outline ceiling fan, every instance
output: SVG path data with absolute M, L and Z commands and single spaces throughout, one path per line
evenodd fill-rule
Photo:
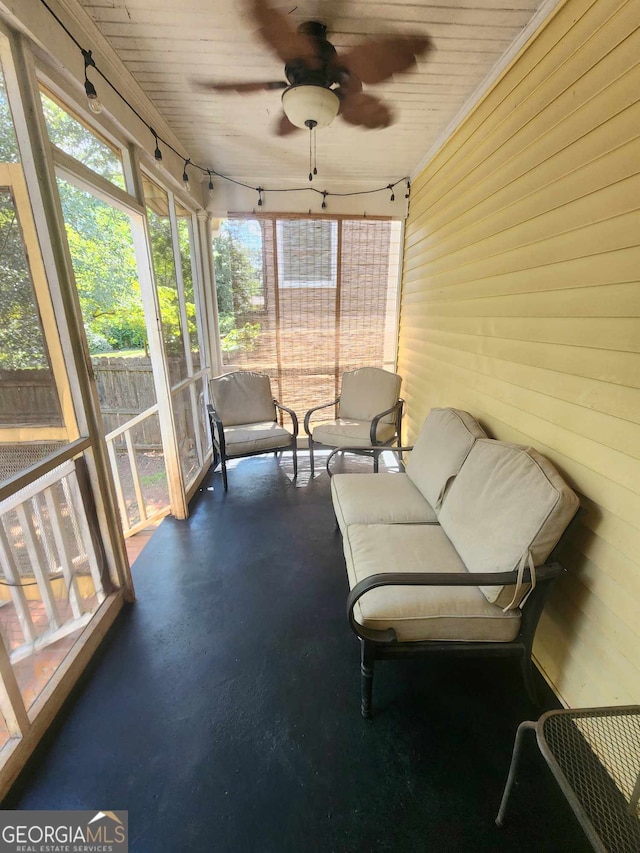
M 300 128 L 312 130 L 329 125 L 337 115 L 349 124 L 372 128 L 385 128 L 393 122 L 392 110 L 378 98 L 363 91 L 363 84 L 376 84 L 410 68 L 430 46 L 429 38 L 416 34 L 396 34 L 368 40 L 343 53 L 338 53 L 327 37 L 327 26 L 319 21 L 311 20 L 294 27 L 289 17 L 263 0 L 250 0 L 249 11 L 258 26 L 260 35 L 285 64 L 284 73 L 287 80 L 220 83 L 198 83 L 199 87 L 209 91 L 250 93 L 260 91 L 282 89 L 283 113 L 276 126 L 278 136 L 285 136 Z

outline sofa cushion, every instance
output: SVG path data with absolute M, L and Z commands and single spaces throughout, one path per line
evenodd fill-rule
M 227 456 L 246 454 L 284 447 L 291 443 L 293 435 L 273 421 L 268 421 L 260 423 L 241 424 L 225 428 L 224 432 L 226 451 Z
M 407 461 L 406 472 L 412 481 L 435 511 L 439 511 L 447 485 L 458 473 L 476 439 L 486 437 L 485 432 L 469 413 L 451 408 L 434 408 L 429 413 Z
M 331 484 L 332 501 L 340 529 L 344 535 L 347 526 L 353 524 L 390 524 L 437 523 L 437 518 L 433 509 L 425 500 L 406 474 L 400 473 L 340 473 L 332 475 Z
M 213 405 L 224 426 L 239 425 L 268 421 L 275 419 L 275 411 L 269 377 L 265 375 L 246 371 L 239 371 L 211 379 L 210 386 Z
M 375 416 L 392 408 L 398 400 L 402 378 L 399 375 L 379 368 L 365 367 L 346 372 L 342 376 L 339 416 L 348 420 L 369 421 Z M 395 415 L 391 414 L 382 419 L 387 423 L 393 423 Z
M 476 441 L 460 471 L 448 491 L 439 514 L 440 523 L 470 572 L 505 572 L 517 569 L 530 554 L 535 565 L 543 564 L 578 508 L 578 498 L 562 479 L 551 463 L 533 449 L 489 439 L 481 439 Z M 483 592 L 489 602 L 502 606 L 517 605 L 529 587 L 522 585 L 514 602 L 514 586 L 482 587 Z
M 346 446 L 371 446 L 370 431 L 370 421 L 360 421 L 344 418 L 339 418 L 334 421 L 317 424 L 312 431 L 313 441 L 333 447 Z M 376 434 L 378 442 L 383 443 L 391 439 L 395 432 L 394 424 L 388 424 L 381 421 L 378 425 Z
M 354 610 L 356 620 L 365 627 L 377 629 L 394 628 L 398 641 L 444 640 L 509 642 L 517 636 L 520 623 L 520 610 L 505 611 L 488 602 L 477 587 L 389 587 L 373 589 L 360 599 Z M 370 575 L 386 572 L 440 572 L 455 573 L 466 572 L 465 566 L 440 525 L 355 525 L 348 526 L 343 542 L 350 588 Z

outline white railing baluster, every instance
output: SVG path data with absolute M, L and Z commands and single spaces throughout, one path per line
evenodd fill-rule
M 16 512 L 22 531 L 25 545 L 31 564 L 31 568 L 35 577 L 48 620 L 50 628 L 56 629 L 60 627 L 60 618 L 48 571 L 43 570 L 43 562 L 39 550 L 36 533 L 31 516 L 27 512 L 23 503 L 16 507 Z
M 47 488 L 44 493 L 45 500 L 48 510 L 51 527 L 63 575 L 66 585 L 70 604 L 74 618 L 79 619 L 86 608 L 79 593 L 73 565 L 73 560 L 69 553 L 63 532 L 64 528 L 64 523 L 61 513 L 51 489 Z
M 140 520 L 144 522 L 147 518 L 147 514 L 141 487 L 133 443 L 130 430 L 125 431 L 125 438 L 129 460 L 132 472 L 134 488 L 139 510 Z
M 75 470 L 68 475 L 67 479 L 71 495 L 71 499 L 68 504 L 70 511 L 74 513 L 82 538 L 86 552 L 91 573 L 93 580 L 98 602 L 102 603 L 106 597 L 100 572 L 100 563 L 95 550 L 91 532 L 84 509 L 84 502 Z
M 7 537 L 2 519 L 0 519 L 0 562 L 3 568 L 5 578 L 9 585 L 8 587 L 19 622 L 25 642 L 29 643 L 34 641 L 36 633 L 20 576 L 15 567 L 11 548 Z
M 117 460 L 117 455 L 115 449 L 115 443 L 114 439 L 107 439 L 107 447 L 113 475 L 117 499 L 120 510 L 120 515 L 124 533 L 128 531 L 131 526 L 121 481 Z

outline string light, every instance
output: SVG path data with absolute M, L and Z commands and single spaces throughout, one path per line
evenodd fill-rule
M 103 108 L 94 85 L 89 79 L 87 75 L 87 69 L 90 67 L 96 67 L 93 59 L 91 50 L 87 50 L 81 49 L 84 61 L 84 85 L 89 107 L 95 114 L 100 114 Z
M 148 127 L 150 131 L 154 137 L 155 141 L 155 145 L 154 156 L 156 163 L 156 165 L 160 165 L 163 159 L 161 150 L 160 150 L 158 142 L 158 135 L 152 127 Z
M 182 179 L 184 187 L 187 192 L 191 191 L 188 174 L 186 170 L 191 161 L 189 158 L 186 158 L 184 162 Z
M 208 186 L 208 193 L 210 198 L 214 198 L 214 185 L 212 177 L 211 170 L 208 170 L 209 179 Z
M 96 64 L 91 51 L 84 48 L 60 18 L 49 5 L 47 0 L 39 0 L 42 4 L 65 32 L 70 39 L 80 51 L 84 60 L 85 77 L 84 86 L 90 109 L 96 113 L 102 112 L 102 105 L 98 98 L 95 87 L 87 75 L 87 69 L 91 67 L 150 132 L 154 139 L 154 160 L 159 167 L 163 160 L 160 143 L 171 151 L 179 158 L 184 159 L 183 180 L 186 189 L 190 192 L 190 183 L 186 169 L 188 165 L 209 176 L 209 194 L 213 189 L 213 176 L 233 184 L 258 193 L 258 206 L 263 207 L 262 195 L 266 190 L 262 187 L 257 187 L 223 174 L 213 169 L 192 162 L 166 140 L 158 135 L 152 127 L 129 100 L 121 93 Z M 268 188 L 269 192 L 285 193 L 309 191 L 322 195 L 322 206 L 325 210 L 327 196 L 342 197 L 351 197 L 362 196 L 389 190 L 391 194 L 390 201 L 395 201 L 394 189 L 398 184 L 406 182 L 405 200 L 409 198 L 411 184 L 406 176 L 393 183 L 365 190 L 346 192 L 332 192 L 311 186 L 299 187 Z M 310 127 L 310 170 L 309 177 L 310 183 L 317 174 L 316 159 L 316 142 L 315 135 Z

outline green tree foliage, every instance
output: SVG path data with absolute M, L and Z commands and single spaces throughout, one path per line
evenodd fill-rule
M 221 341 L 222 350 L 227 352 L 253 349 L 261 328 L 259 323 L 252 323 L 248 317 L 255 313 L 254 300 L 261 290 L 261 254 L 255 250 L 247 239 L 245 223 L 228 220 L 223 223 L 219 236 L 214 239 L 213 248 Z

